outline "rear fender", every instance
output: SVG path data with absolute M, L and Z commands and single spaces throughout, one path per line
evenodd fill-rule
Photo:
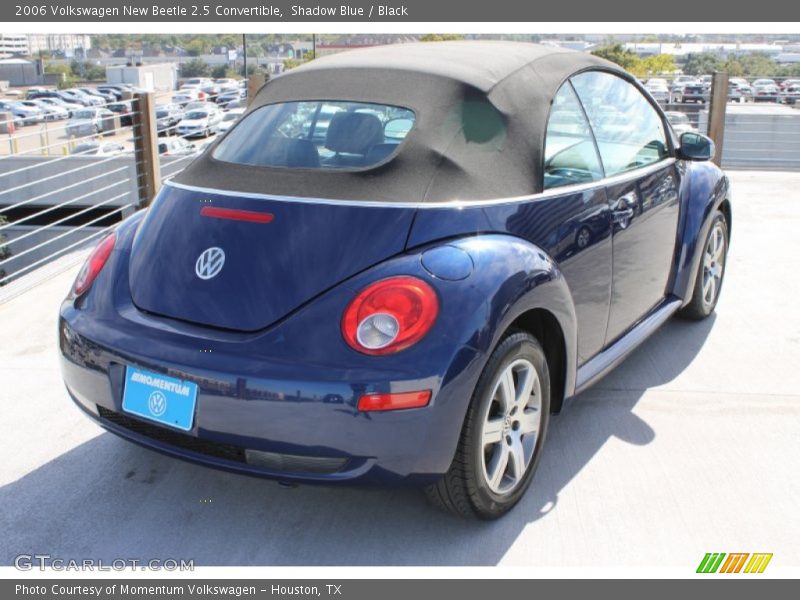
M 557 320 L 562 333 L 565 356 L 563 389 L 567 396 L 573 393 L 575 384 L 577 336 L 575 309 L 567 283 L 555 262 L 540 248 L 522 239 L 502 234 L 490 234 L 457 239 L 431 246 L 418 253 L 421 264 L 428 266 L 425 259 L 434 248 L 438 252 L 443 247 L 465 252 L 472 261 L 472 273 L 462 280 L 450 282 L 437 278 L 437 285 L 443 296 L 443 305 L 453 304 L 452 314 L 456 318 L 444 329 L 451 335 L 457 335 L 456 343 L 473 348 L 482 356 L 485 363 L 492 351 L 518 318 L 529 311 L 538 309 L 547 311 Z M 452 287 L 452 298 L 447 292 Z

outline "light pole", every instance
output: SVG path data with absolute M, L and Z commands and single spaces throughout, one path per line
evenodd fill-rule
M 247 66 L 247 57 L 246 38 L 246 34 L 244 33 L 242 34 L 243 56 L 243 74 L 246 79 L 248 77 Z

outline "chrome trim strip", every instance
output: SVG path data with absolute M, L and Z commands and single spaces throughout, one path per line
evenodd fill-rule
M 483 200 L 467 201 L 458 200 L 431 202 L 385 202 L 312 198 L 235 191 L 201 187 L 175 182 L 171 178 L 164 181 L 164 185 L 189 191 L 214 194 L 229 197 L 245 198 L 297 203 L 384 208 L 411 208 L 415 209 L 462 208 L 481 207 L 535 201 L 582 192 L 605 186 L 618 184 L 643 177 L 674 164 L 677 159 L 670 157 L 652 165 L 596 181 L 553 188 L 539 193 L 523 196 Z

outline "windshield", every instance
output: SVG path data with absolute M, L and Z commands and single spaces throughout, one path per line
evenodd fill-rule
M 188 120 L 204 119 L 209 117 L 209 113 L 202 111 L 191 111 L 186 114 L 184 118 Z
M 95 111 L 89 110 L 81 110 L 74 113 L 74 118 L 79 119 L 93 119 L 95 116 Z
M 382 162 L 393 156 L 402 141 L 415 124 L 415 113 L 409 109 L 388 105 L 359 102 L 331 101 L 284 102 L 265 106 L 248 114 L 214 150 L 213 157 L 224 162 L 270 167 L 324 169 L 367 168 Z

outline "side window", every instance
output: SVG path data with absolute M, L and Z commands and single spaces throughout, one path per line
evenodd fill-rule
M 587 114 L 597 142 L 606 176 L 610 176 L 655 163 L 667 157 L 669 153 L 664 125 L 657 111 L 635 86 L 615 75 L 601 72 L 585 72 L 573 77 L 571 81 Z
M 544 161 L 544 189 L 572 184 L 589 182 L 601 179 L 603 174 L 590 127 L 571 85 L 567 82 L 561 88 L 554 98 L 546 130 Z

